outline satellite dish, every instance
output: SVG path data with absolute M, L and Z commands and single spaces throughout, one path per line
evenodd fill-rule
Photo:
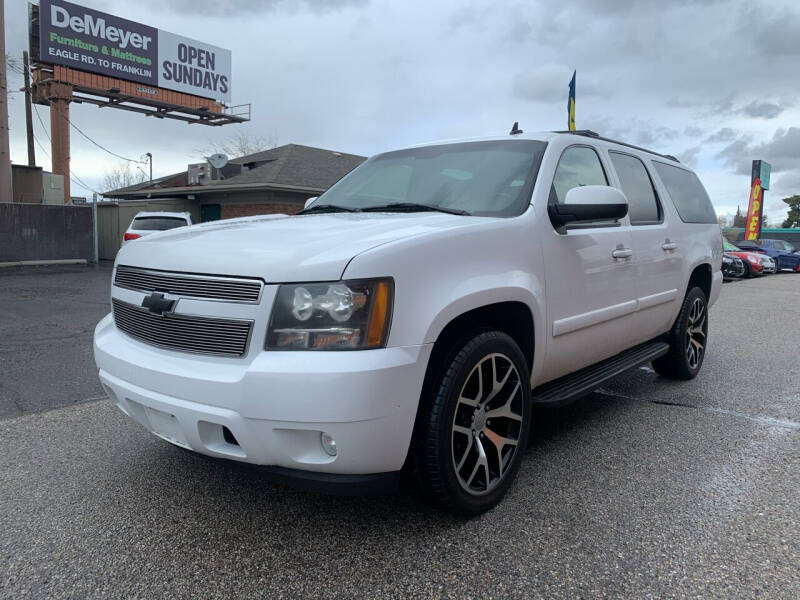
M 228 158 L 225 154 L 217 153 L 212 155 L 207 158 L 208 162 L 216 169 L 221 169 L 228 164 Z

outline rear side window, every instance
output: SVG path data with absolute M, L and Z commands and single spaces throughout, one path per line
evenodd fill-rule
M 187 225 L 186 219 L 175 217 L 148 216 L 146 217 L 137 217 L 132 221 L 131 229 L 142 231 L 163 231 Z
M 650 176 L 641 160 L 631 155 L 614 152 L 609 152 L 612 163 L 619 177 L 622 188 L 629 202 L 629 216 L 632 225 L 654 224 L 661 222 L 661 212 L 657 197 Z
M 692 172 L 665 163 L 653 162 L 656 170 L 667 190 L 677 210 L 682 221 L 689 223 L 703 223 L 713 224 L 718 222 L 715 211 L 707 194 L 698 177 Z
M 563 205 L 567 193 L 571 188 L 588 185 L 609 185 L 606 176 L 597 154 L 592 148 L 583 146 L 574 146 L 564 150 L 557 167 L 551 190 L 551 201 Z

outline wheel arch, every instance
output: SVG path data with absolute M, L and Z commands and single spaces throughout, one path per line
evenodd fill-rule
M 423 411 L 425 399 L 435 383 L 435 376 L 444 365 L 447 358 L 454 346 L 483 330 L 496 330 L 507 334 L 517 343 L 525 358 L 530 374 L 533 369 L 536 352 L 536 322 L 535 309 L 524 300 L 505 300 L 478 305 L 458 313 L 451 313 L 450 319 L 439 326 L 436 332 L 432 351 L 428 361 L 415 417 L 413 432 L 406 459 L 405 471 L 412 463 L 414 454 L 419 452 L 420 434 L 420 416 Z
M 517 343 L 526 359 L 529 372 L 533 369 L 533 363 L 535 347 L 535 324 L 533 312 L 528 304 L 518 300 L 509 300 L 478 306 L 463 312 L 452 318 L 437 334 L 428 368 L 436 355 L 445 353 L 458 341 L 474 332 L 484 329 L 492 329 L 506 333 Z
M 707 300 L 710 300 L 713 280 L 712 268 L 710 264 L 706 262 L 702 262 L 694 267 L 687 282 L 686 291 L 687 292 L 693 287 L 698 286 L 704 293 Z

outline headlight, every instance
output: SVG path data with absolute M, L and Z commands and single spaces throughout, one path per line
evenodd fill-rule
M 750 262 L 754 264 L 758 264 L 759 262 L 758 258 L 752 255 L 748 255 L 747 258 Z
M 393 280 L 389 278 L 380 279 L 280 285 L 273 308 L 265 345 L 268 350 L 344 350 L 377 348 L 385 346 L 392 314 Z

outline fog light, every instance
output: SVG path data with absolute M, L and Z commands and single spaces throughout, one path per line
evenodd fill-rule
M 324 432 L 322 432 L 320 436 L 321 445 L 326 453 L 331 456 L 337 456 L 337 447 L 336 442 L 332 436 Z

